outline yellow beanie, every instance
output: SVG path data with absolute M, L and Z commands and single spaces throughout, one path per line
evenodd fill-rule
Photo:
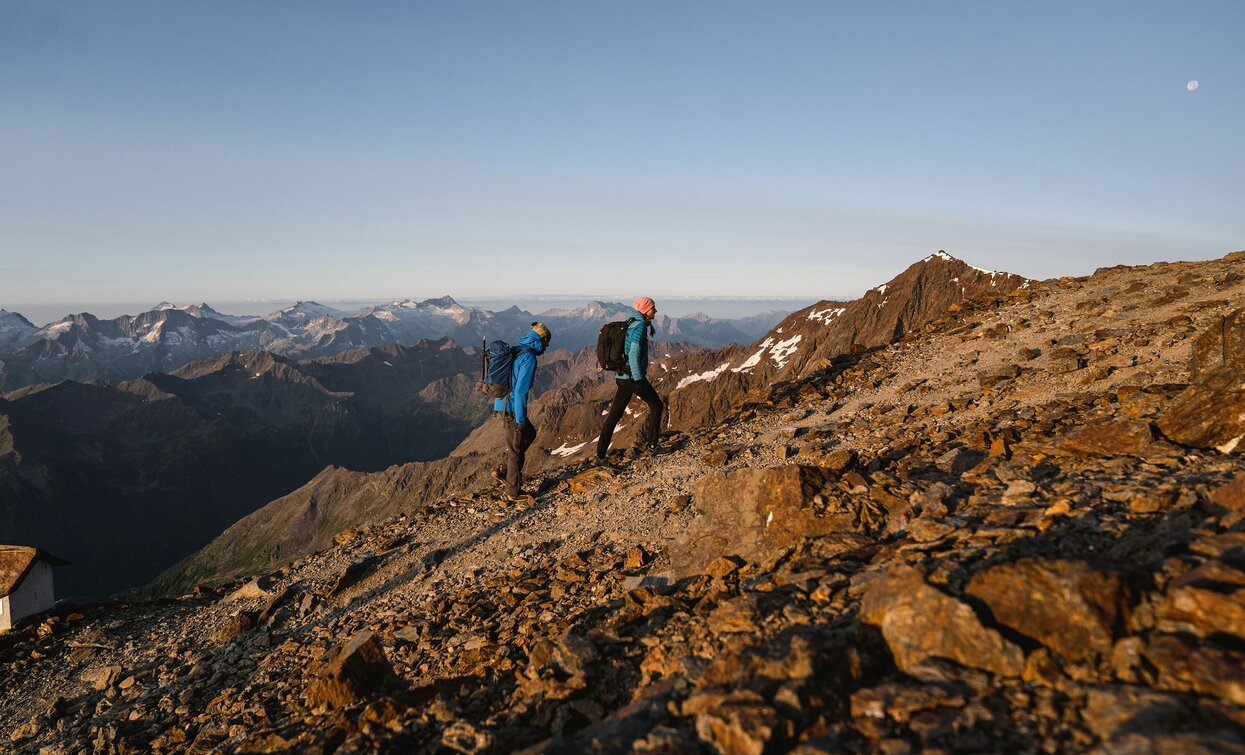
M 547 326 L 540 322 L 532 323 L 531 330 L 534 331 L 547 345 L 551 340 L 551 333 Z

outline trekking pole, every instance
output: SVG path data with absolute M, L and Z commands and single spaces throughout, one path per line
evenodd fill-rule
M 487 382 L 487 338 L 482 338 L 482 346 L 481 351 L 482 367 L 481 382 Z

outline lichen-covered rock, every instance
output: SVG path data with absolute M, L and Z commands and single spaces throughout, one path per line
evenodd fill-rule
M 1157 672 L 1157 686 L 1163 689 L 1198 692 L 1220 698 L 1238 705 L 1245 705 L 1245 654 L 1208 643 L 1195 644 L 1176 635 L 1159 635 L 1149 640 L 1144 650 L 1144 657 Z
M 861 619 L 879 628 L 899 668 L 906 671 L 928 658 L 945 658 L 969 667 L 982 669 L 1003 676 L 1020 676 L 1024 669 L 1024 655 L 1020 648 L 1002 637 L 997 631 L 987 628 L 969 605 L 928 584 L 919 571 L 909 566 L 898 566 L 890 569 L 867 584 L 861 602 Z
M 1160 628 L 1166 631 L 1191 633 L 1203 637 L 1221 634 L 1245 639 L 1245 573 L 1221 562 L 1211 561 L 1173 581 L 1162 600 L 1155 606 L 1154 613 Z
M 776 721 L 776 712 L 764 703 L 758 695 L 743 690 L 732 694 L 702 693 L 690 696 L 683 706 L 682 715 L 694 717 L 696 730 L 701 739 L 710 744 L 724 755 L 761 755 L 773 734 Z
M 324 706 L 331 708 L 348 707 L 380 692 L 393 678 L 392 669 L 378 638 L 375 634 L 364 630 L 338 649 L 318 678 L 307 689 L 308 704 L 313 707 Z
M 1210 492 L 1209 498 L 1212 505 L 1223 511 L 1240 511 L 1245 510 L 1245 472 L 1237 474 L 1233 479 L 1223 485 L 1216 488 Z
M 1091 425 L 1075 430 L 1057 439 L 1048 447 L 1052 452 L 1062 455 L 1082 457 L 1105 457 L 1128 456 L 1146 457 L 1156 451 L 1152 431 L 1148 422 L 1136 420 L 1112 420 Z
M 1229 366 L 1218 366 L 1199 373 L 1198 379 L 1173 399 L 1170 405 L 1160 416 L 1157 422 L 1159 428 L 1168 439 L 1183 445 L 1229 453 L 1235 450 L 1245 436 L 1245 374 Z
M 1080 713 L 1087 726 L 1098 736 L 1105 740 L 1123 732 L 1150 732 L 1169 731 L 1189 717 L 1188 705 L 1177 695 L 1136 686 L 1118 685 L 1106 685 L 1092 688 L 1087 693 L 1085 706 Z
M 1074 660 L 1110 653 L 1114 643 L 1114 630 L 1126 614 L 1128 603 L 1126 588 L 1117 574 L 1100 571 L 1080 561 L 1025 559 L 1020 561 L 992 566 L 976 573 L 969 582 L 966 592 L 989 607 L 995 621 L 1040 642 L 1058 655 Z
M 1241 308 L 1217 319 L 1194 342 L 1191 363 L 1191 373 L 1196 380 L 1204 372 L 1222 366 L 1229 367 L 1245 373 L 1245 308 Z
M 853 527 L 853 516 L 843 513 L 820 517 L 814 509 L 814 500 L 832 480 L 832 473 L 820 467 L 795 464 L 772 468 L 707 473 L 697 485 L 694 497 L 701 516 L 686 535 L 670 552 L 676 573 L 687 574 L 701 573 L 712 560 L 724 555 L 737 555 L 749 561 L 758 562 L 780 549 L 794 545 L 806 537 Z
M 521 689 L 528 696 L 541 696 L 551 700 L 564 700 L 586 688 L 591 674 L 591 666 L 601 656 L 590 639 L 567 632 L 558 637 L 537 639 L 528 651 L 528 664 L 523 673 Z

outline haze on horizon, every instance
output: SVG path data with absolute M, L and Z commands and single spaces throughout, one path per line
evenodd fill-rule
M 101 319 L 111 319 L 125 315 L 137 315 L 167 304 L 182 307 L 205 303 L 222 314 L 240 316 L 262 316 L 299 303 L 297 298 L 282 299 L 157 302 L 148 301 L 32 303 L 18 307 L 0 306 L 0 310 L 15 311 L 40 328 L 71 315 L 87 312 Z M 661 315 L 683 317 L 701 314 L 720 319 L 742 318 L 774 311 L 791 312 L 815 303 L 819 297 L 662 297 L 659 301 Z M 463 306 L 494 311 L 500 311 L 516 306 L 535 315 L 554 309 L 576 309 L 594 301 L 625 304 L 633 298 L 623 294 L 599 295 L 567 295 L 452 298 Z M 345 299 L 303 299 L 332 307 L 350 314 L 356 314 L 367 308 L 402 299 L 421 301 L 441 296 L 414 296 L 410 297 L 369 297 Z
M 1125 2 L 1016 4 L 901 2 L 867 6 L 801 2 L 368 4 L 367 9 L 331 3 L 73 3 L 56 0 L 10 0 L 0 5 L 0 305 L 15 311 L 59 303 L 381 299 L 375 292 L 497 300 L 522 292 L 633 291 L 657 297 L 828 297 L 863 292 L 940 247 L 975 265 L 1039 278 L 1088 272 L 1105 265 L 1214 257 L 1245 246 L 1245 73 L 1238 61 L 1245 6 L 1228 1 L 1153 8 Z

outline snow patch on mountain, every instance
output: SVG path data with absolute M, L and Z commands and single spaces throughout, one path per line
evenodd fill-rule
M 142 341 L 148 343 L 155 343 L 159 341 L 163 329 L 164 321 L 160 321 L 152 325 L 140 339 Z
M 775 343 L 770 349 L 772 361 L 779 367 L 785 366 L 786 362 L 798 349 L 798 344 L 802 339 L 802 335 L 796 335 L 789 339 Z
M 299 301 L 294 304 L 264 316 L 263 319 L 270 321 L 278 320 L 300 322 L 306 322 L 326 315 L 340 319 L 349 316 L 350 313 L 312 301 Z
M 761 363 L 765 353 L 773 343 L 773 337 L 764 340 L 761 344 L 757 352 L 752 355 L 739 366 L 735 368 L 732 368 L 732 372 L 749 372 L 754 368 Z
M 843 307 L 830 307 L 820 310 L 811 310 L 806 319 L 820 321 L 824 324 L 829 324 L 847 310 Z
M 997 271 L 993 271 L 982 268 L 968 264 L 967 266 L 971 269 L 990 276 L 993 277 L 1000 275 L 1006 275 L 1006 273 L 1001 273 Z
M 549 451 L 551 455 L 562 457 L 568 457 L 582 450 L 589 442 L 585 441 L 575 446 L 567 446 L 565 442 L 559 448 Z
M 730 363 L 727 362 L 714 369 L 684 377 L 676 386 L 676 390 L 681 389 L 693 383 L 701 381 L 707 381 L 711 382 L 715 379 L 730 367 Z

